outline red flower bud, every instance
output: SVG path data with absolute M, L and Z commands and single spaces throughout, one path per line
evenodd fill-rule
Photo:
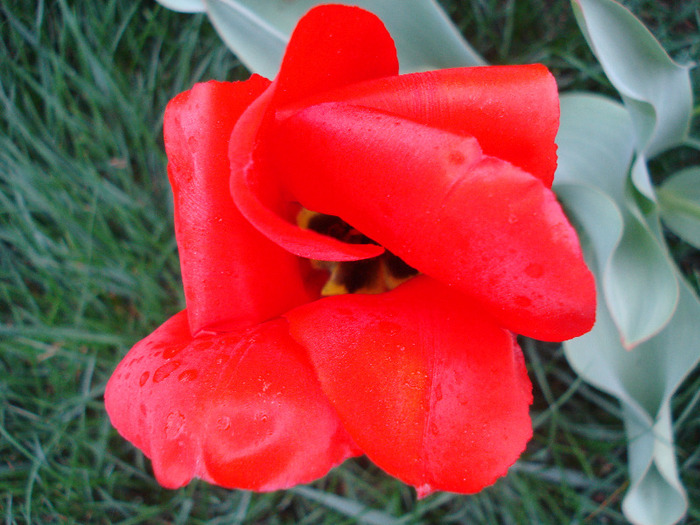
M 273 83 L 254 75 L 248 82 L 200 84 L 170 101 L 165 118 L 165 138 L 175 202 L 175 222 L 187 308 L 133 347 L 110 379 L 104 398 L 114 427 L 152 459 L 156 476 L 165 487 L 180 487 L 195 476 L 226 487 L 271 491 L 316 479 L 348 457 L 363 453 L 389 473 L 416 487 L 421 497 L 435 490 L 473 493 L 494 482 L 519 457 L 532 433 L 528 411 L 533 396 L 514 332 L 556 342 L 580 335 L 593 327 L 596 291 L 574 232 L 550 189 L 556 163 L 558 103 L 555 81 L 543 66 L 483 67 L 399 75 L 394 44 L 378 18 L 356 7 L 324 6 L 309 11 L 293 33 L 277 79 Z M 321 299 L 320 261 L 358 261 L 386 253 L 412 267 L 399 287 L 374 295 L 352 293 Z M 349 225 L 334 237 L 296 225 L 301 206 Z

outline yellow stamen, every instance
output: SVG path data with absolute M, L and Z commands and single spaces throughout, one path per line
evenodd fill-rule
M 415 276 L 416 272 L 389 252 L 378 257 L 364 260 L 347 262 L 321 261 L 313 260 L 312 264 L 315 268 L 329 271 L 329 277 L 321 292 L 322 296 L 330 296 L 351 293 L 374 294 L 382 293 L 393 289 Z M 347 242 L 373 242 L 337 217 L 327 216 L 302 208 L 297 217 L 297 223 L 301 228 L 311 229 Z M 389 264 L 390 257 L 393 264 Z

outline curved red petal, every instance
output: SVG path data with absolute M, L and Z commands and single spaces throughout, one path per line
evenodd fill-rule
M 202 330 L 223 331 L 257 323 L 275 316 L 309 299 L 309 294 L 304 287 L 302 269 L 297 259 L 271 242 L 252 227 L 234 206 L 229 191 L 230 168 L 228 158 L 228 141 L 235 123 L 243 111 L 269 84 L 268 80 L 255 76 L 246 82 L 230 83 L 210 82 L 198 85 L 174 98 L 166 109 L 164 127 L 169 176 L 174 195 L 175 227 L 181 263 L 183 283 L 192 333 Z
M 283 160 L 275 165 L 294 197 L 309 209 L 338 216 L 403 259 L 413 267 L 477 298 L 506 329 L 542 340 L 561 341 L 590 331 L 595 317 L 595 282 L 583 259 L 577 236 L 551 191 L 540 180 L 502 160 L 483 155 L 475 139 L 457 135 L 366 108 L 330 103 L 306 108 L 278 124 L 273 159 Z
M 266 122 L 274 113 L 274 109 L 299 99 L 358 82 L 398 73 L 398 63 L 394 43 L 385 27 L 375 15 L 356 7 L 340 5 L 323 5 L 312 9 L 300 20 L 291 37 L 277 78 L 271 89 L 245 112 L 231 136 L 231 193 L 239 210 L 258 230 L 280 246 L 300 257 L 320 260 L 349 261 L 374 257 L 384 252 L 381 247 L 371 244 L 348 244 L 296 226 L 283 196 L 276 192 L 276 178 L 266 167 L 265 154 L 256 149 L 266 147 Z
M 307 349 L 325 393 L 336 408 L 345 427 L 368 457 L 387 472 L 416 487 L 421 497 L 436 490 L 466 493 L 477 492 L 503 475 L 524 449 L 532 433 L 528 410 L 532 395 L 522 356 L 513 335 L 501 328 L 481 311 L 478 304 L 467 302 L 460 294 L 426 277 L 418 277 L 390 292 L 378 295 L 351 295 L 335 296 L 299 307 L 286 314 L 292 336 Z
M 226 487 L 263 491 L 275 490 L 314 480 L 358 451 L 342 426 L 335 412 L 323 395 L 303 349 L 290 338 L 286 321 L 278 319 L 241 332 L 222 335 L 205 335 L 191 339 L 185 311 L 172 318 L 131 350 L 120 364 L 107 385 L 104 402 L 112 422 L 119 432 L 152 459 L 155 476 L 164 487 L 181 487 L 195 477 Z
M 539 64 L 531 65 L 497 66 L 449 69 L 382 78 L 352 85 L 296 102 L 280 112 L 283 117 L 303 107 L 323 102 L 343 102 L 377 109 L 433 127 L 461 135 L 476 137 L 484 153 L 507 161 L 540 179 L 550 188 L 557 164 L 555 137 L 559 123 L 559 102 L 556 81 L 547 68 Z
M 283 59 L 277 79 L 277 90 L 273 103 L 274 107 L 311 95 L 350 84 L 384 76 L 398 74 L 398 61 L 393 41 L 381 21 L 373 14 L 356 7 L 340 5 L 323 5 L 312 9 L 301 19 L 292 34 Z
M 229 158 L 230 162 L 230 193 L 238 209 L 255 228 L 276 244 L 293 254 L 304 258 L 320 260 L 349 261 L 374 257 L 384 252 L 382 247 L 372 244 L 349 244 L 309 230 L 305 230 L 292 223 L 294 217 L 289 211 L 289 204 L 281 195 L 277 177 L 270 172 L 265 162 L 265 155 L 261 155 L 257 150 L 257 142 L 274 90 L 274 84 L 269 90 L 255 100 L 243 114 L 236 125 L 230 138 Z

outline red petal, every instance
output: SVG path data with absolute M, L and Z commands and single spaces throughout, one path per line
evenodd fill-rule
M 277 178 L 269 170 L 263 155 L 256 152 L 258 136 L 274 91 L 273 87 L 255 101 L 243 114 L 236 125 L 230 139 L 230 147 L 229 151 L 231 175 L 230 180 L 230 191 L 237 208 L 256 229 L 278 245 L 295 255 L 309 259 L 343 261 L 357 260 L 374 257 L 384 252 L 383 248 L 373 244 L 348 244 L 312 231 L 301 229 L 290 221 L 294 220 L 293 214 L 288 213 L 288 206 L 281 194 Z
M 558 341 L 581 335 L 592 328 L 595 314 L 595 289 L 592 275 L 584 263 L 576 234 L 556 201 L 554 194 L 538 179 L 504 161 L 483 155 L 474 140 L 365 108 L 332 103 L 309 107 L 282 121 L 272 142 L 277 148 L 267 157 L 277 160 L 276 171 L 284 176 L 291 194 L 309 209 L 338 216 L 421 271 L 456 287 L 482 301 L 489 312 L 508 329 L 538 339 Z
M 451 69 L 382 78 L 349 86 L 295 103 L 296 109 L 321 102 L 344 102 L 377 109 L 430 126 L 462 135 L 475 137 L 485 154 L 505 160 L 541 179 L 550 188 L 557 163 L 555 138 L 559 123 L 559 103 L 556 82 L 545 66 L 535 64 L 518 66 L 497 66 Z M 283 115 L 295 111 L 293 106 L 284 109 Z
M 166 149 L 169 158 L 168 169 L 174 195 L 176 232 L 191 330 L 195 334 L 201 330 L 222 331 L 256 323 L 278 315 L 293 306 L 308 301 L 309 295 L 304 287 L 301 268 L 297 259 L 271 242 L 254 229 L 235 207 L 229 192 L 228 141 L 235 123 L 243 111 L 269 84 L 267 80 L 255 76 L 246 82 L 234 83 L 211 82 L 197 85 L 173 99 L 167 107 L 164 125 Z
M 238 208 L 257 229 L 276 243 L 296 255 L 310 259 L 344 261 L 370 258 L 381 254 L 384 249 L 375 245 L 350 245 L 313 232 L 298 228 L 289 214 L 282 197 L 273 190 L 277 187 L 275 175 L 268 173 L 263 154 L 255 154 L 258 140 L 266 135 L 261 129 L 265 120 L 277 106 L 332 89 L 366 80 L 398 73 L 398 63 L 394 43 L 381 21 L 374 15 L 356 7 L 337 5 L 324 5 L 312 9 L 300 20 L 291 37 L 277 78 L 270 92 L 259 100 L 244 114 L 231 137 L 231 192 Z
M 336 408 L 345 427 L 358 445 L 377 465 L 418 489 L 420 496 L 435 490 L 469 493 L 477 492 L 503 475 L 524 449 L 532 433 L 528 411 L 532 397 L 522 355 L 512 335 L 482 313 L 479 305 L 465 301 L 464 297 L 426 277 L 417 277 L 389 293 L 377 295 L 347 295 L 331 297 L 299 307 L 288 313 L 292 336 L 307 348 L 324 392 Z
M 192 339 L 189 335 L 186 313 L 181 312 L 135 346 L 123 360 L 108 383 L 105 395 L 106 406 L 113 424 L 125 438 L 131 441 L 152 459 L 155 474 L 161 484 L 170 488 L 180 487 L 195 477 L 226 487 L 265 491 L 284 488 L 316 479 L 357 451 L 319 387 L 304 352 L 289 336 L 286 321 L 272 321 L 245 331 L 216 336 L 205 335 Z
M 337 5 L 324 5 L 312 9 L 300 20 L 289 41 L 277 80 L 277 90 L 273 105 L 286 104 L 297 99 L 364 80 L 398 74 L 398 62 L 394 43 L 381 21 L 373 14 L 356 7 Z

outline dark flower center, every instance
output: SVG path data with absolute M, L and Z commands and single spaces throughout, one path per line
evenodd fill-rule
M 387 250 L 380 256 L 364 260 L 344 262 L 324 261 L 311 261 L 314 267 L 329 271 L 329 278 L 322 290 L 323 296 L 351 293 L 381 293 L 392 289 L 418 274 L 417 270 L 410 266 L 397 256 Z M 357 230 L 337 216 L 322 214 L 308 210 L 302 209 L 297 218 L 297 222 L 300 227 L 312 230 L 350 244 L 379 244 Z

